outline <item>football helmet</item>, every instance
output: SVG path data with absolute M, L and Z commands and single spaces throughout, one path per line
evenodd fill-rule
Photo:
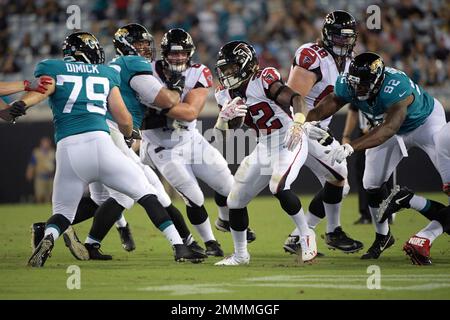
M 151 61 L 153 61 L 156 55 L 156 50 L 155 43 L 153 37 L 145 27 L 139 24 L 135 23 L 131 23 L 124 26 L 118 29 L 114 35 L 113 41 L 117 55 L 137 55 L 142 56 Z
M 384 62 L 381 56 L 372 52 L 366 52 L 357 56 L 351 61 L 348 74 L 346 76 L 350 91 L 350 95 L 361 101 L 368 100 L 378 93 L 384 79 L 384 73 L 385 67 Z
M 162 39 L 161 44 L 161 53 L 163 60 L 164 64 L 164 68 L 172 72 L 182 72 L 186 70 L 190 65 L 191 59 L 195 51 L 195 46 L 193 42 L 192 38 L 190 34 L 184 30 L 179 28 L 174 28 L 165 33 Z
M 259 65 L 255 50 L 251 45 L 243 41 L 231 41 L 224 45 L 219 51 L 215 68 L 220 84 L 228 89 L 233 89 L 237 88 L 254 74 L 259 69 Z
M 352 15 L 345 11 L 338 10 L 330 13 L 325 17 L 325 19 L 322 30 L 322 40 L 325 48 L 334 55 L 342 57 L 343 56 L 350 56 L 356 43 L 357 36 L 356 21 Z
M 105 56 L 104 51 L 96 37 L 90 33 L 86 32 L 75 32 L 66 37 L 63 43 L 62 47 L 64 58 L 71 58 L 76 61 L 79 61 L 92 64 L 103 64 L 105 61 Z

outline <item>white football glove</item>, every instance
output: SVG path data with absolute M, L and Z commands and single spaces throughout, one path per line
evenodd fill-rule
M 344 144 L 330 150 L 326 150 L 325 153 L 328 154 L 329 158 L 331 158 L 331 165 L 334 165 L 335 162 L 341 163 L 349 156 L 354 152 L 353 148 L 348 144 Z
M 247 112 L 247 106 L 244 104 L 237 104 L 236 102 L 242 98 L 237 97 L 232 100 L 228 102 L 225 103 L 222 107 L 221 112 L 220 110 L 219 115 L 224 121 L 228 121 L 237 117 L 245 117 L 245 116 Z
M 310 121 L 312 122 L 308 122 L 304 123 L 303 127 L 308 137 L 313 140 L 325 141 L 329 136 L 329 134 L 326 130 L 321 128 L 319 124 L 321 122 L 317 121 Z
M 304 132 L 303 124 L 305 119 L 305 116 L 301 113 L 296 113 L 294 117 L 294 121 L 289 128 L 284 140 L 284 145 L 289 151 L 293 151 L 301 141 L 302 140 L 302 136 Z

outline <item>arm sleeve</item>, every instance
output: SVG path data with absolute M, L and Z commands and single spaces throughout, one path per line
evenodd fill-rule
M 348 103 L 352 100 L 350 96 L 347 83 L 345 77 L 341 76 L 338 76 L 338 77 L 335 84 L 334 91 L 335 95 L 340 98 L 340 99 L 346 103 Z
M 130 81 L 130 85 L 133 90 L 139 95 L 140 102 L 149 107 L 153 104 L 156 97 L 160 91 L 164 87 L 154 76 L 147 74 L 141 74 L 139 75 L 135 75 Z

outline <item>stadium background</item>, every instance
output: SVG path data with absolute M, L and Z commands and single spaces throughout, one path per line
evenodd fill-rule
M 450 111 L 450 1 L 417 1 L 413 0 L 391 1 L 354 1 L 310 0 L 288 1 L 277 0 L 225 1 L 211 1 L 207 0 L 185 1 L 166 0 L 158 1 L 124 0 L 110 1 L 98 0 L 92 1 L 82 0 L 75 3 L 81 8 L 81 28 L 95 34 L 105 48 L 107 61 L 115 55 L 111 37 L 119 26 L 129 22 L 138 22 L 148 27 L 155 39 L 157 47 L 164 32 L 173 27 L 182 27 L 192 34 L 197 49 L 193 60 L 213 68 L 217 51 L 227 40 L 244 39 L 255 45 L 262 66 L 273 66 L 279 68 L 283 76 L 287 77 L 294 52 L 299 45 L 317 39 L 325 14 L 336 9 L 344 9 L 352 13 L 359 22 L 359 37 L 355 52 L 370 50 L 381 53 L 387 64 L 402 69 L 415 81 L 424 87 Z M 60 57 L 60 48 L 64 37 L 71 31 L 66 28 L 67 13 L 66 8 L 74 2 L 65 0 L 58 1 L 50 0 L 35 1 L 15 0 L 0 0 L 0 81 L 31 79 L 35 64 L 45 58 Z M 42 106 L 34 109 L 14 126 L 0 123 L 0 203 L 24 201 L 31 192 L 31 186 L 25 179 L 25 169 L 32 149 L 43 136 L 52 136 L 51 112 L 48 107 Z M 409 158 L 403 161 L 398 172 L 399 182 L 421 191 L 439 191 L 440 179 L 427 158 L 420 150 L 411 150 Z M 295 191 L 312 193 L 318 190 L 318 184 L 306 168 L 294 184 Z M 368 30 L 366 26 L 367 6 L 376 3 L 381 9 L 381 30 Z M 203 128 L 211 128 L 214 122 L 217 112 L 212 91 L 202 116 Z M 332 129 L 340 139 L 345 119 L 345 110 L 333 119 Z M 353 162 L 349 159 L 350 183 L 354 185 Z M 3 97 L 9 102 L 16 97 Z

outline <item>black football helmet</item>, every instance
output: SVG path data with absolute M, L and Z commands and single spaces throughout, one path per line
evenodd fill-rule
M 243 41 L 231 41 L 224 45 L 219 51 L 215 68 L 220 84 L 228 89 L 233 89 L 237 88 L 254 74 L 259 69 L 259 65 L 255 50 L 251 45 Z
M 66 37 L 62 47 L 64 58 L 68 58 L 69 57 L 76 61 L 79 61 L 91 64 L 103 64 L 105 61 L 105 56 L 104 51 L 96 37 L 90 33 L 86 32 L 75 32 Z
M 153 37 L 145 27 L 139 24 L 135 23 L 131 23 L 124 26 L 118 29 L 114 35 L 113 41 L 116 51 L 117 55 L 137 55 L 142 56 L 151 61 L 155 58 L 156 54 L 156 50 L 155 43 Z
M 357 36 L 356 21 L 352 15 L 346 11 L 337 10 L 326 15 L 322 31 L 322 40 L 325 48 L 332 54 L 340 57 L 345 56 L 350 56 L 356 43 Z
M 186 70 L 190 65 L 192 57 L 196 49 L 190 34 L 184 30 L 179 28 L 174 28 L 165 33 L 162 39 L 161 44 L 161 53 L 164 63 L 164 67 L 168 70 L 174 72 L 182 72 Z M 169 57 L 169 55 L 173 55 L 177 53 L 185 54 L 183 56 L 173 57 L 174 56 Z
M 385 67 L 384 62 L 381 56 L 372 52 L 365 52 L 355 57 L 350 64 L 348 73 L 346 77 L 351 93 L 351 95 L 361 101 L 368 100 L 378 93 L 384 79 L 384 73 Z

